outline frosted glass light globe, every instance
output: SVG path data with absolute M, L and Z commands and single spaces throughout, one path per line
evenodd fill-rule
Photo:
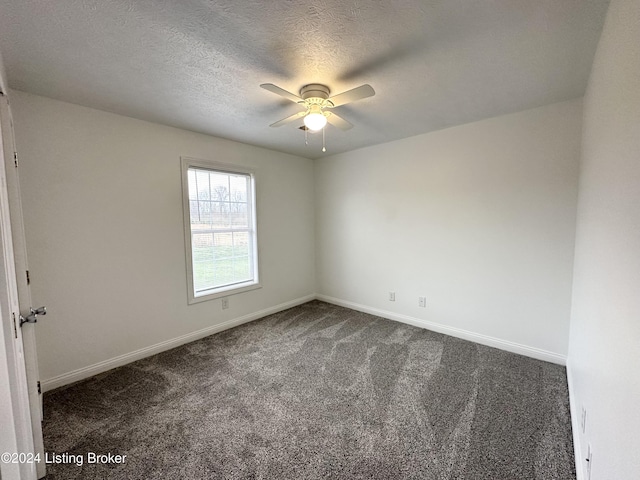
M 326 117 L 321 113 L 310 113 L 304 117 L 304 123 L 307 128 L 312 131 L 317 131 L 321 129 L 326 125 L 327 121 Z

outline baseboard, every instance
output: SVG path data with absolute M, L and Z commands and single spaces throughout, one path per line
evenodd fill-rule
M 312 294 L 249 314 L 178 337 L 125 354 L 42 381 L 41 386 L 44 392 L 85 379 L 104 372 L 182 345 L 263 317 L 275 313 L 288 309 L 315 299 L 316 295 Z
M 383 310 L 328 296 L 317 294 L 316 299 L 355 310 L 408 324 L 463 339 L 541 360 L 560 365 L 566 365 L 566 356 L 534 347 L 529 346 L 449 326 L 393 312 Z
M 519 354 L 561 365 L 566 365 L 566 357 L 556 353 L 444 325 L 393 312 L 382 310 L 329 296 L 312 294 L 215 325 L 172 339 L 69 372 L 41 381 L 41 387 L 44 392 L 79 381 L 104 372 L 208 336 L 225 330 L 304 303 L 316 299 L 355 310 L 423 328 Z M 571 409 L 573 423 L 575 411 L 572 404 Z M 574 445 L 579 449 L 579 444 L 574 441 Z M 578 430 L 573 424 L 574 432 Z M 576 458 L 582 457 L 576 453 Z
M 575 461 L 576 475 L 576 480 L 585 480 L 585 474 L 583 468 L 581 445 L 579 436 L 580 428 L 580 419 L 581 409 L 579 409 L 576 403 L 572 367 L 571 362 L 567 359 L 566 367 L 569 396 L 570 410 L 571 419 Z

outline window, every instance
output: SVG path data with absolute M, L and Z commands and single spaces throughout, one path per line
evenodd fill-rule
M 260 287 L 258 277 L 257 243 L 255 207 L 255 181 L 253 172 L 238 167 L 182 158 L 185 228 L 189 297 L 190 304 Z

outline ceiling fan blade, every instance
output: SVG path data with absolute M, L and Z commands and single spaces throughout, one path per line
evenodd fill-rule
M 345 131 L 350 129 L 354 126 L 349 122 L 332 112 L 328 112 L 327 118 L 327 122 L 332 125 L 337 127 Z
M 279 127 L 288 123 L 290 123 L 296 120 L 297 119 L 304 117 L 306 113 L 306 111 L 302 111 L 285 118 L 270 125 L 270 127 Z
M 370 85 L 366 84 L 347 91 L 330 98 L 329 100 L 333 105 L 335 107 L 356 101 L 365 98 L 375 95 L 374 89 Z
M 260 87 L 271 92 L 281 96 L 293 102 L 297 103 L 303 100 L 299 97 L 273 84 L 267 83 L 265 84 L 261 84 Z

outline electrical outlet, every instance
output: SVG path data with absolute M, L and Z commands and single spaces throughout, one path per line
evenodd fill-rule
M 222 309 L 228 309 L 229 307 L 229 299 L 226 297 L 224 297 L 221 299 Z
M 581 430 L 583 434 L 586 432 L 586 426 L 587 412 L 585 407 L 583 405 L 582 407 L 581 416 L 580 427 L 581 425 Z
M 389 301 L 395 301 L 395 292 L 389 292 Z
M 592 449 L 590 443 L 588 443 L 587 448 L 587 456 L 585 460 L 587 469 L 586 480 L 590 480 L 591 479 L 591 475 L 593 459 L 593 454 Z
M 419 307 L 426 307 L 426 297 L 421 297 L 423 296 L 419 297 Z

